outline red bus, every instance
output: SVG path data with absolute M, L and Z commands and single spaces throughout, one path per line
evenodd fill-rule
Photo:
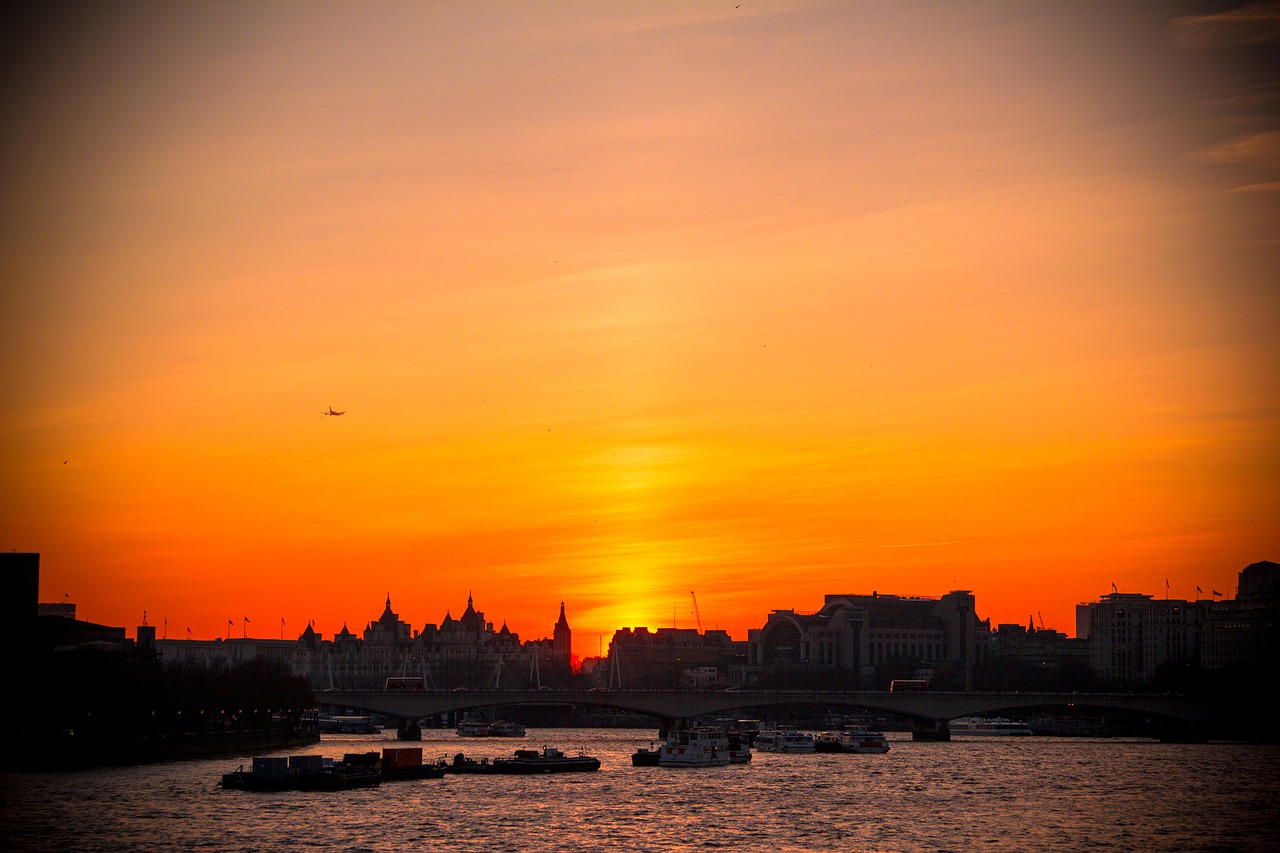
M 385 690 L 389 692 L 420 692 L 425 690 L 425 685 L 423 677 L 387 677 L 385 685 Z
M 922 679 L 896 679 L 891 681 L 890 688 L 890 692 L 925 692 L 927 687 L 927 681 Z

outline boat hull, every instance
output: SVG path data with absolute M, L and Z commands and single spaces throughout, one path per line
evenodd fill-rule
M 660 760 L 660 751 L 642 748 L 633 753 L 631 760 L 633 766 L 659 766 Z
M 386 781 L 397 781 L 421 779 L 440 779 L 446 774 L 443 766 L 436 764 L 423 764 L 415 767 L 383 767 L 381 771 L 382 778 Z
M 529 775 L 574 772 L 589 772 L 598 771 L 600 767 L 599 759 L 586 755 L 566 756 L 556 749 L 546 749 L 541 753 L 531 750 L 518 750 L 513 758 L 482 759 L 478 760 L 470 758 L 461 753 L 456 754 L 450 762 L 439 765 L 444 772 L 463 774 L 486 774 Z
M 351 773 L 329 772 L 297 775 L 281 778 L 263 778 L 246 771 L 236 771 L 222 776 L 221 784 L 224 789 L 257 792 L 301 791 L 316 792 L 330 792 L 363 788 L 378 787 L 382 780 L 377 772 L 355 772 Z

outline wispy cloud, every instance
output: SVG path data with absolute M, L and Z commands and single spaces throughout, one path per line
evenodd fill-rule
M 1244 185 L 1231 188 L 1223 192 L 1236 193 L 1280 192 L 1280 181 L 1273 181 Z
M 1176 18 L 1170 28 L 1173 41 L 1181 47 L 1193 50 L 1208 50 L 1227 47 L 1265 44 L 1280 41 L 1280 3 L 1256 2 L 1231 10 L 1215 14 L 1187 16 Z
M 881 546 L 885 548 L 908 548 L 935 547 L 959 544 L 963 544 L 964 540 L 952 540 L 946 541 L 922 543 L 892 544 Z
M 1238 136 L 1198 152 L 1198 158 L 1218 163 L 1235 164 L 1243 163 L 1263 165 L 1280 168 L 1280 131 L 1269 131 L 1260 133 Z

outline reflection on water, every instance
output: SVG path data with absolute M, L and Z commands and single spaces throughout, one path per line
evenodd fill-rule
M 251 757 L 56 774 L 0 775 L 0 805 L 8 850 L 337 850 L 562 851 L 633 850 L 835 851 L 1034 850 L 1280 850 L 1280 747 L 1236 744 L 1173 745 L 1142 741 L 1024 738 L 915 743 L 905 734 L 891 734 L 891 752 L 878 755 L 756 753 L 751 764 L 699 769 L 633 768 L 628 756 L 654 737 L 651 730 L 531 729 L 525 739 L 460 740 L 450 731 L 425 731 L 422 745 L 427 756 L 468 755 L 497 757 L 520 747 L 554 745 L 573 753 L 580 749 L 603 760 L 599 773 L 540 776 L 449 776 L 444 779 L 386 783 L 379 789 L 346 792 L 256 794 L 219 789 L 217 779 Z M 328 737 L 310 750 L 334 757 L 393 744 L 393 732 L 377 736 Z

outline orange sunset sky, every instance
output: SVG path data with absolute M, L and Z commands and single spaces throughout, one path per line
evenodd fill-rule
M 237 635 L 296 636 L 310 619 L 325 636 L 379 616 L 385 595 L 415 629 L 475 605 L 527 639 L 549 636 L 562 600 L 584 657 L 621 626 L 694 626 L 693 591 L 703 623 L 742 639 L 774 609 L 818 610 L 824 593 L 975 594 L 980 617 L 1075 631 L 1075 605 L 1112 591 L 1232 597 L 1243 566 L 1280 556 L 1280 206 L 1280 85 L 1264 59 L 1280 39 L 1277 4 L 1017 2 L 269 2 L 79 4 L 5 20 L 1 219 L 0 549 L 41 552 L 41 600 L 77 602 L 80 619 L 134 627 L 144 614 L 172 637 Z

